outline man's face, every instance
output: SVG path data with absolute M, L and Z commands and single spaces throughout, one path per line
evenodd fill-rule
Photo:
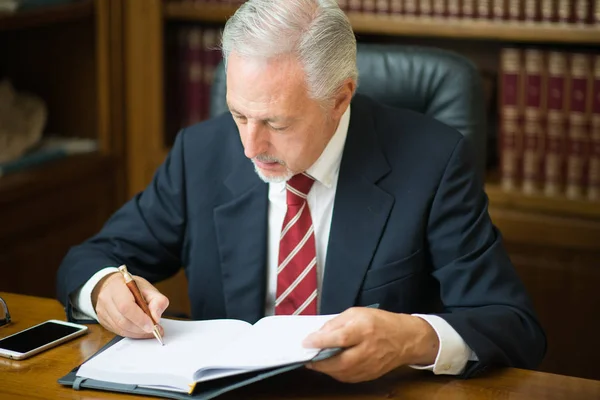
M 338 119 L 336 115 L 325 112 L 318 102 L 308 97 L 304 72 L 299 62 L 294 58 L 286 56 L 266 61 L 252 58 L 242 58 L 231 52 L 228 60 L 227 79 L 227 103 L 238 128 L 246 156 L 252 160 L 259 176 L 266 182 L 278 182 L 285 181 L 295 174 L 305 171 L 316 161 L 333 135 L 337 126 Z

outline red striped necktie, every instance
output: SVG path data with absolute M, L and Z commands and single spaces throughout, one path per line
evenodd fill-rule
M 293 176 L 286 184 L 287 200 L 287 210 L 282 227 L 280 239 L 279 258 L 277 273 L 277 285 L 275 309 L 275 315 L 315 315 L 317 311 L 317 282 L 316 255 L 314 229 L 307 200 L 307 196 L 314 182 L 313 178 L 302 173 Z

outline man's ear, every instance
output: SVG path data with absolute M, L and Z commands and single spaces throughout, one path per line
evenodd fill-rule
M 334 99 L 333 112 L 336 117 L 341 117 L 347 108 L 351 101 L 353 96 L 356 89 L 356 84 L 355 80 L 349 78 L 343 82 Z

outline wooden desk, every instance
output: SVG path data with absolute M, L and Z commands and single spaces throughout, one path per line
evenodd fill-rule
M 600 399 L 600 381 L 590 380 L 516 369 L 497 370 L 465 381 L 449 377 L 434 376 L 430 373 L 408 369 L 399 369 L 376 381 L 354 385 L 340 383 L 307 370 L 297 371 L 267 380 L 233 392 L 221 398 L 226 399 L 279 399 L 283 398 L 298 399 L 400 399 L 404 400 L 419 399 L 509 399 L 513 400 L 546 399 Z M 60 386 L 56 380 L 93 354 L 113 336 L 99 325 L 91 325 L 87 335 L 23 361 L 14 361 L 0 357 L 0 399 L 102 399 L 149 399 L 147 398 L 96 391 L 78 391 Z M 0 328 L 0 338 L 48 319 L 65 319 L 63 309 L 56 300 L 4 293 L 0 292 L 0 296 L 7 302 L 14 323 Z

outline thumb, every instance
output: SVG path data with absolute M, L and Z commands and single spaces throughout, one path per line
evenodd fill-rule
M 134 277 L 137 283 L 141 293 L 148 304 L 148 307 L 154 319 L 158 324 L 160 320 L 163 313 L 169 305 L 169 301 L 167 297 L 162 294 L 157 288 L 144 279 L 139 277 Z

